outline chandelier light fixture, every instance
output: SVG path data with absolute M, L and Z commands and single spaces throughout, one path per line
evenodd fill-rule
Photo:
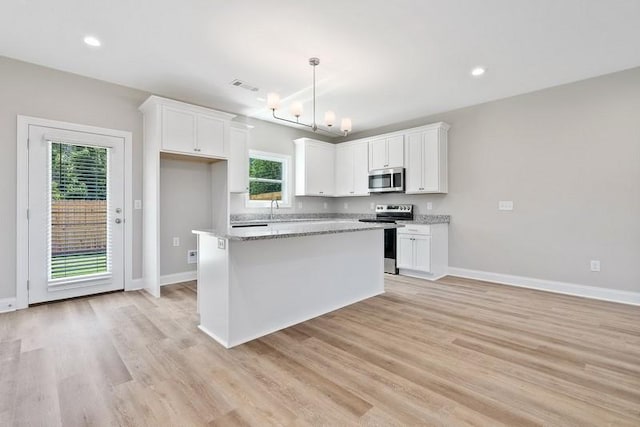
M 267 96 L 267 107 L 272 110 L 273 117 L 276 119 L 303 126 L 310 128 L 313 132 L 321 131 L 330 134 L 336 135 L 337 133 L 332 130 L 336 120 L 336 114 L 332 111 L 325 112 L 324 119 L 324 125 L 328 128 L 319 127 L 316 121 L 316 75 L 315 70 L 320 62 L 319 58 L 313 57 L 309 59 L 309 63 L 312 67 L 313 71 L 313 83 L 312 87 L 313 91 L 312 104 L 312 124 L 302 123 L 299 119 L 303 112 L 303 106 L 301 102 L 293 102 L 289 110 L 296 120 L 291 120 L 286 118 L 277 116 L 276 112 L 280 107 L 280 96 L 276 93 L 269 93 Z M 345 136 L 352 130 L 352 123 L 350 118 L 342 118 L 340 128 L 342 135 Z

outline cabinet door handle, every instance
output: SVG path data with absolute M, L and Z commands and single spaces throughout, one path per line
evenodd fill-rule
M 199 148 L 194 148 L 194 151 L 199 152 L 202 150 Z

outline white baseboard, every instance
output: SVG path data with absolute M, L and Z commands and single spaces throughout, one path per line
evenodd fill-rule
M 540 290 L 569 295 L 633 305 L 640 305 L 640 292 L 635 292 L 611 289 L 554 281 L 497 273 L 453 267 L 449 267 L 449 275 L 459 277 L 479 280 L 513 286 Z
M 4 298 L 0 299 L 0 313 L 15 311 L 16 309 L 16 299 L 17 298 L 14 297 L 10 298 Z
M 197 270 L 192 271 L 177 273 L 166 275 L 160 276 L 160 285 L 162 286 L 179 283 L 185 282 L 192 281 L 197 279 Z
M 198 329 L 199 329 L 227 349 L 230 348 L 229 344 L 224 340 L 223 340 L 203 326 L 202 325 L 198 325 Z
M 430 274 L 408 269 L 399 269 L 398 275 L 406 276 L 411 277 L 423 279 L 431 281 L 436 281 L 446 276 L 447 274 L 432 275 Z

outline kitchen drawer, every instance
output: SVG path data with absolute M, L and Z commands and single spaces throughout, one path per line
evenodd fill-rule
M 405 226 L 397 229 L 397 233 L 400 234 L 425 235 L 431 235 L 431 226 L 422 224 L 404 224 Z

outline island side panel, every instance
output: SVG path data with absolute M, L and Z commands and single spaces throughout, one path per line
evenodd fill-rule
M 229 339 L 229 293 L 228 280 L 229 276 L 228 247 L 228 240 L 207 234 L 198 234 L 198 282 L 197 286 L 200 321 L 199 328 L 204 332 L 226 347 L 228 347 Z M 218 246 L 219 240 L 225 243 L 223 249 Z
M 229 267 L 230 292 L 229 309 L 230 320 L 229 343 L 231 347 L 310 319 L 351 304 L 384 293 L 383 241 L 384 230 L 363 231 L 276 239 L 238 241 L 230 240 Z

